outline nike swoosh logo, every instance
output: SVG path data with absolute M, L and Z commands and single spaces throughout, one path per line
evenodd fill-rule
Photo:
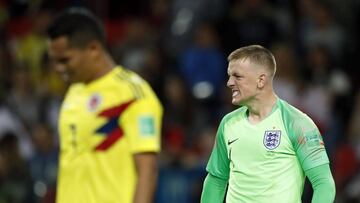
M 238 140 L 240 138 L 236 138 L 236 139 L 230 141 L 229 139 L 228 141 L 228 145 L 229 145 Z

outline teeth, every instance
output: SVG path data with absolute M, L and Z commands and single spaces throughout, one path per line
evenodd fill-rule
M 233 97 L 238 95 L 240 93 L 237 91 L 233 91 L 232 95 Z

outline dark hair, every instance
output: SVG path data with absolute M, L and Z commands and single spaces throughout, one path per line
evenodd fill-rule
M 68 38 L 70 46 L 76 47 L 83 48 L 91 41 L 95 40 L 99 42 L 106 48 L 106 36 L 105 31 L 102 24 L 98 18 L 88 10 L 84 8 L 71 8 L 64 11 L 58 16 L 54 20 L 50 25 L 48 29 L 48 34 L 51 39 L 55 39 L 63 36 Z

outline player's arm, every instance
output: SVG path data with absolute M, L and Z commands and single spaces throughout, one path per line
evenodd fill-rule
M 205 179 L 201 196 L 201 203 L 222 203 L 224 199 L 225 194 L 229 176 L 229 166 L 230 162 L 227 155 L 227 150 L 224 139 L 224 119 L 220 125 L 216 137 L 216 141 L 206 168 L 209 173 Z
M 153 202 L 154 194 L 155 191 L 158 174 L 157 159 L 157 155 L 158 154 L 149 152 L 147 153 L 138 153 L 134 155 L 136 170 L 138 177 L 138 178 L 134 199 L 134 203 L 148 203 Z
M 306 175 L 309 179 L 312 185 L 313 191 L 312 203 L 333 203 L 335 196 L 335 186 L 334 182 L 329 165 L 329 160 L 327 155 L 322 137 L 318 129 L 314 123 L 309 119 L 299 119 L 293 126 L 295 137 L 297 139 L 293 139 L 293 145 L 297 156 Z
M 312 185 L 313 191 L 312 203 L 331 203 L 334 201 L 336 192 L 335 185 L 330 169 L 329 164 L 326 164 L 313 168 L 305 171 L 306 176 L 308 177 Z
M 209 173 L 206 177 L 204 182 L 203 187 L 201 198 L 201 203 L 222 203 L 224 200 L 225 193 L 228 180 L 225 180 L 212 175 Z
M 134 102 L 124 114 L 119 123 L 123 126 L 126 136 L 127 136 L 130 153 L 132 153 L 137 177 L 135 192 L 133 199 L 133 203 L 146 203 L 153 202 L 154 193 L 156 188 L 158 172 L 157 161 L 157 155 L 160 150 L 161 125 L 163 109 L 160 103 L 157 99 L 154 94 L 146 93 L 144 89 L 139 88 L 138 91 L 142 93 L 142 97 L 136 99 Z

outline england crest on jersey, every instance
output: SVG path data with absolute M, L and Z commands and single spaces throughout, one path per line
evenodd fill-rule
M 266 148 L 272 150 L 278 147 L 280 143 L 281 137 L 281 131 L 279 130 L 266 130 L 264 136 L 263 143 Z

